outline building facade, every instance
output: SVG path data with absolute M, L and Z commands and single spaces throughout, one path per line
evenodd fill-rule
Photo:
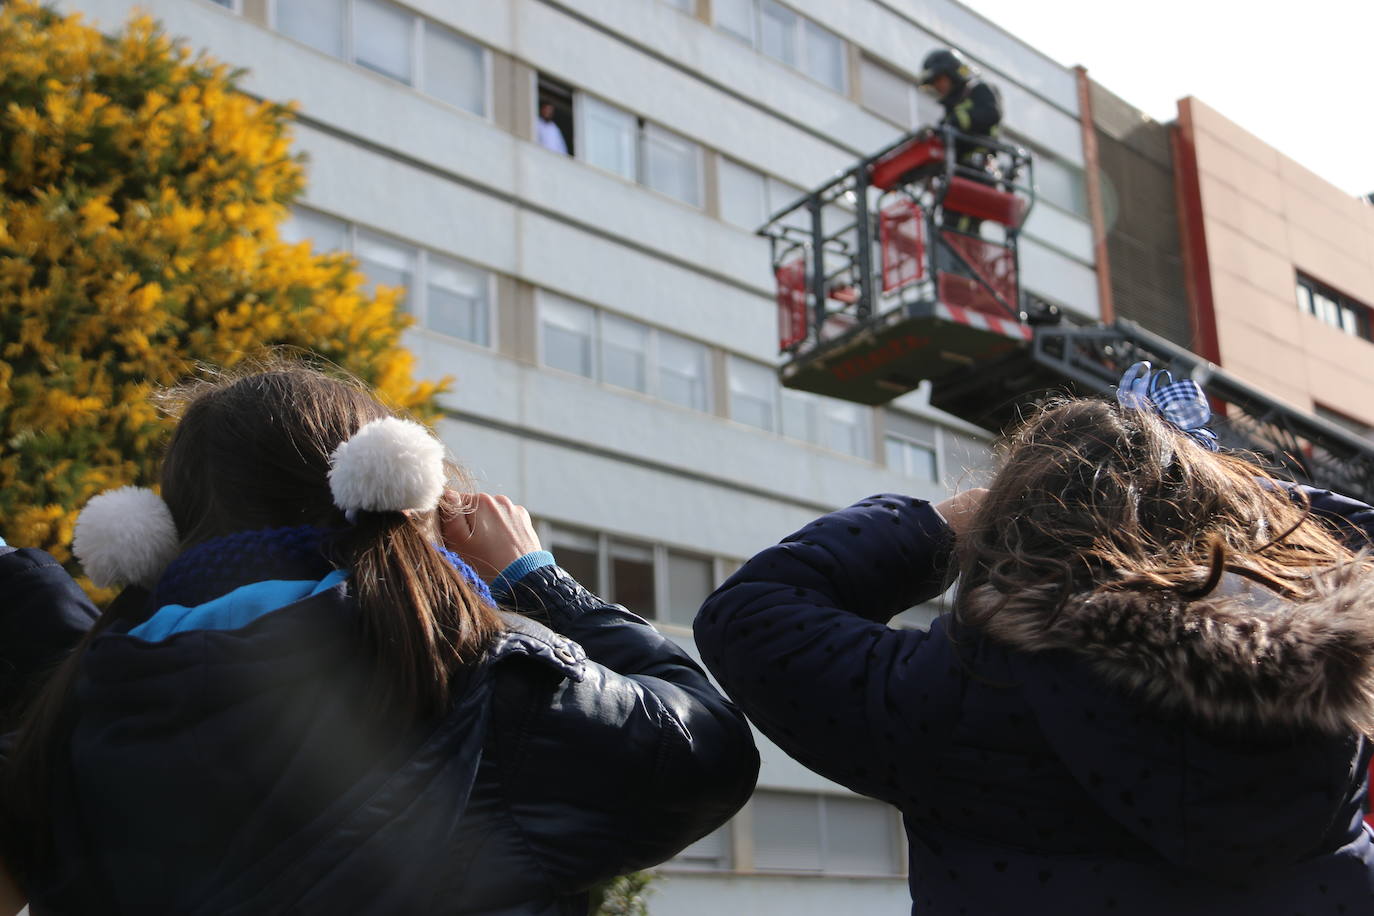
M 1198 345 L 1195 350 L 1274 396 L 1374 441 L 1374 205 L 1345 193 L 1194 98 L 1181 99 L 1175 133 L 1183 232 L 1182 243 Z
M 938 45 L 961 48 L 1002 91 L 1007 135 L 1035 151 L 1040 196 L 1020 246 L 1025 287 L 1084 323 L 1101 317 L 1075 74 L 950 0 L 64 0 L 58 4 L 113 30 L 138 6 L 162 21 L 168 33 L 247 71 L 242 86 L 259 97 L 299 103 L 296 147 L 308 156 L 308 190 L 283 232 L 320 250 L 350 250 L 373 283 L 402 286 L 417 326 L 406 337 L 426 377 L 453 376 L 440 433 L 484 488 L 508 494 L 537 516 L 545 545 L 586 585 L 644 615 L 691 651 L 690 620 L 705 595 L 746 557 L 819 514 L 878 491 L 903 491 L 934 500 L 977 479 L 987 464 L 986 433 L 927 407 L 918 391 L 881 410 L 780 390 L 776 378 L 776 318 L 767 244 L 752 231 L 797 194 L 939 113 L 913 86 L 923 56 Z M 651 905 L 656 916 L 707 912 L 815 914 L 901 912 L 908 907 L 902 830 L 894 811 L 812 775 L 764 740 L 759 792 L 736 820 L 663 867 Z

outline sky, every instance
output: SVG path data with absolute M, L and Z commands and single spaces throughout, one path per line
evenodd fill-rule
M 1374 0 L 1249 0 L 1030 0 L 961 0 L 966 5 L 1050 57 L 1066 65 L 1082 64 L 1096 82 L 1161 122 L 1175 119 L 1178 98 L 1192 95 L 1352 196 L 1374 192 Z

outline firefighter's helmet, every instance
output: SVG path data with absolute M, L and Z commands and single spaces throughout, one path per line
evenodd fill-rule
M 929 52 L 922 64 L 922 70 L 917 84 L 923 86 L 930 84 L 937 76 L 946 75 L 958 86 L 963 86 L 975 73 L 974 69 L 956 49 L 946 48 Z

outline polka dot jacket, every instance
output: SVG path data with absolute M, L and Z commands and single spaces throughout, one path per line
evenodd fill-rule
M 883 494 L 823 517 L 753 557 L 706 601 L 694 626 L 706 665 L 765 735 L 802 764 L 842 785 L 900 808 L 908 840 L 913 913 L 934 916 L 1055 914 L 1307 916 L 1374 913 L 1374 848 L 1363 817 L 1371 746 L 1349 723 L 1369 712 L 1368 678 L 1374 670 L 1374 585 L 1363 581 L 1334 583 L 1321 606 L 1289 605 L 1241 592 L 1183 606 L 1143 603 L 1089 609 L 1062 622 L 1033 619 L 995 634 L 954 627 L 946 614 L 925 630 L 890 628 L 893 615 L 942 593 L 953 539 L 941 516 L 924 500 Z M 1359 503 L 1311 490 L 1315 508 L 1353 540 L 1374 530 L 1374 511 Z

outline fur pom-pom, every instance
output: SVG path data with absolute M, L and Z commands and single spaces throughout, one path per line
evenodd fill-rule
M 437 507 L 445 487 L 444 452 L 442 444 L 423 427 L 415 422 L 389 417 L 368 422 L 334 451 L 329 479 L 335 505 L 346 511 L 428 511 Z
M 89 501 L 78 517 L 74 532 L 73 551 L 89 577 L 97 586 L 130 585 L 153 586 L 165 568 L 178 553 L 179 539 L 171 513 L 165 502 L 154 492 L 145 488 L 126 486 L 99 494 Z

